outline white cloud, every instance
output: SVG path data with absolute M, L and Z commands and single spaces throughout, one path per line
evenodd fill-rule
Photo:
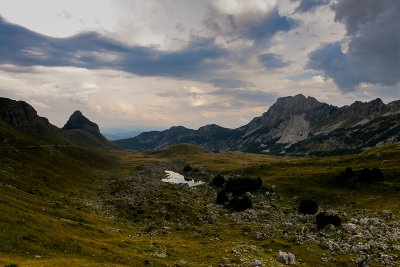
M 73 35 L 83 31 L 91 30 L 110 31 L 115 31 L 117 24 L 117 20 L 113 8 L 113 1 L 109 0 L 87 0 L 83 1 L 79 0 L 58 1 L 50 0 L 37 0 L 33 1 L 19 0 L 2 0 L 0 6 L 0 14 L 13 23 L 21 25 L 37 32 L 54 37 L 65 37 Z

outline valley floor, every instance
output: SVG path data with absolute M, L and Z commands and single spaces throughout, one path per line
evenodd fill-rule
M 372 149 L 357 155 L 321 158 L 302 158 L 276 157 L 238 152 L 210 153 L 192 145 L 179 145 L 159 151 L 144 152 L 83 149 L 75 146 L 59 147 L 12 148 L 0 149 L 0 266 L 97 266 L 281 266 L 294 260 L 297 265 L 312 266 L 358 266 L 400 265 L 400 203 L 398 199 L 400 192 L 400 146 L 394 145 Z M 211 181 L 218 174 L 228 177 L 260 177 L 263 182 L 262 189 L 252 193 L 246 193 L 253 203 L 253 208 L 238 213 L 215 202 L 218 190 Z M 360 171 L 363 167 L 380 168 L 385 176 L 385 181 L 372 184 L 337 185 L 334 180 L 347 166 Z M 315 222 L 316 215 L 303 215 L 297 211 L 299 200 L 314 199 L 319 205 L 319 211 L 338 215 L 343 220 L 340 227 L 329 225 L 319 231 Z M 162 182 L 167 169 L 206 183 L 195 187 Z M 185 166 L 191 166 L 191 170 L 184 172 Z

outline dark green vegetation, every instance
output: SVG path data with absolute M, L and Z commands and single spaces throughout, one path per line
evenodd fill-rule
M 316 222 L 319 230 L 330 224 L 336 227 L 339 227 L 341 224 L 341 220 L 339 216 L 337 215 L 328 215 L 324 212 L 320 213 L 316 216 Z
M 318 205 L 315 201 L 311 200 L 304 200 L 300 202 L 298 209 L 299 212 L 303 214 L 308 214 L 312 215 L 317 213 L 318 211 Z
M 262 181 L 261 178 L 253 179 L 255 178 L 251 178 L 245 177 L 247 178 L 232 178 L 227 181 L 225 185 L 225 189 L 227 192 L 231 192 L 234 196 L 238 196 L 242 195 L 247 192 L 251 193 L 256 191 L 260 189 L 262 185 Z
M 244 211 L 247 209 L 251 209 L 252 207 L 252 202 L 250 198 L 247 196 L 245 195 L 241 197 L 234 196 L 229 202 L 229 207 L 233 210 L 237 212 Z
M 368 169 L 370 168 L 364 168 L 361 170 L 357 171 L 353 171 L 351 167 L 347 167 L 344 172 L 343 172 L 339 175 L 335 177 L 335 183 L 339 185 L 351 185 L 354 187 L 357 183 L 362 184 L 369 184 L 376 183 L 384 181 L 384 176 L 381 170 L 378 168 Z
M 293 252 L 297 261 L 308 266 L 329 266 L 346 265 L 355 266 L 363 261 L 370 261 L 371 265 L 393 263 L 399 265 L 400 247 L 399 224 L 400 162 L 400 148 L 398 144 L 369 149 L 358 154 L 319 158 L 289 158 L 237 152 L 211 153 L 197 146 L 182 144 L 160 150 L 139 152 L 91 147 L 85 137 L 93 134 L 84 129 L 72 129 L 84 132 L 80 141 L 86 146 L 78 145 L 68 138 L 64 140 L 68 145 L 37 133 L 34 126 L 32 135 L 26 130 L 17 129 L 4 121 L 0 121 L 0 137 L 4 145 L 0 149 L 0 266 L 16 264 L 20 266 L 162 266 L 201 266 L 218 265 L 249 266 L 256 259 L 266 266 L 279 266 L 277 259 L 278 251 Z M 161 182 L 167 169 L 206 183 L 195 187 Z M 318 214 L 303 215 L 299 210 L 300 203 L 297 199 L 311 200 L 318 204 Z M 339 176 L 356 183 L 337 183 Z M 367 253 L 371 258 L 363 258 Z
M 222 175 L 218 174 L 214 177 L 214 178 L 212 182 L 213 182 L 213 185 L 220 188 L 221 187 L 225 184 L 225 179 Z

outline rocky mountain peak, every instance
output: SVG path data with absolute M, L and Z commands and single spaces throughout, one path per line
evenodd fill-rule
M 323 105 L 328 105 L 318 101 L 312 97 L 306 97 L 301 94 L 297 94 L 299 95 L 279 98 L 271 107 L 268 111 L 269 115 L 274 117 L 276 116 L 283 117 L 281 116 L 300 115 L 306 113 L 315 109 Z
M 367 102 L 356 101 L 352 104 L 350 106 L 346 106 L 342 108 L 345 112 L 352 114 L 353 116 L 357 116 L 361 118 L 367 119 L 371 119 L 381 115 L 387 107 L 386 106 L 380 98 L 377 98 L 377 99 Z
M 5 98 L 0 97 L 0 119 L 4 121 L 13 127 L 19 130 L 24 130 L 28 131 L 39 126 L 43 126 L 47 127 L 49 126 L 53 127 L 46 118 L 38 116 L 37 112 L 32 106 L 27 103 L 23 101 L 16 101 L 11 99 Z
M 62 129 L 64 130 L 81 129 L 94 133 L 100 133 L 98 125 L 96 123 L 92 122 L 88 119 L 78 110 L 72 114 L 67 122 Z
M 222 129 L 224 128 L 220 126 L 215 124 L 211 124 L 203 126 L 198 129 L 199 132 L 214 132 Z

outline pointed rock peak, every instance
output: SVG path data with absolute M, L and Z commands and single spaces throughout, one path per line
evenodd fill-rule
M 83 116 L 82 112 L 78 110 L 76 110 L 71 116 L 71 117 L 76 116 Z
M 100 133 L 98 125 L 96 123 L 92 122 L 88 119 L 78 110 L 72 114 L 67 122 L 62 129 L 67 130 L 77 129 L 81 129 L 94 133 Z

